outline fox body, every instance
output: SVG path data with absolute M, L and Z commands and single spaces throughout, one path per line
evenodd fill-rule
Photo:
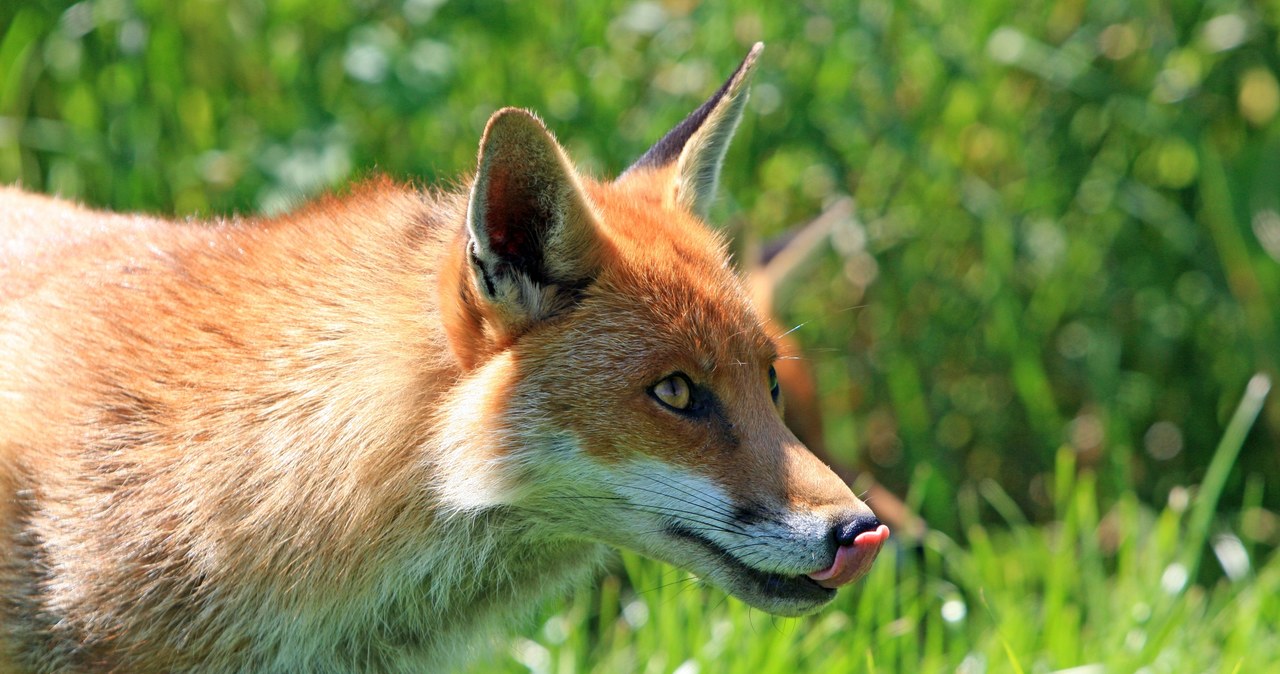
M 486 126 L 469 191 L 448 194 L 378 179 L 279 219 L 178 223 L 143 216 L 108 214 L 3 187 L 0 198 L 0 672 L 435 671 L 458 661 L 537 604 L 597 571 L 609 547 L 628 548 L 688 569 L 754 606 L 786 616 L 814 611 L 868 569 L 888 530 L 782 423 L 771 368 L 778 353 L 715 235 L 702 224 L 726 144 L 740 115 L 757 46 L 725 85 L 616 181 L 580 177 L 543 124 L 526 111 L 503 109 Z

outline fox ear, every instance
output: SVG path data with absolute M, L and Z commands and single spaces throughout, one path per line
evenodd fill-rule
M 540 120 L 527 111 L 507 107 L 495 113 L 488 122 L 480 146 L 477 172 L 467 207 L 468 260 L 477 293 L 508 335 L 518 334 L 533 323 L 553 315 L 572 305 L 578 293 L 596 274 L 598 240 L 594 214 L 565 153 Z
M 715 196 L 721 165 L 734 132 L 741 118 L 748 96 L 747 83 L 764 44 L 757 42 L 734 72 L 711 97 L 654 145 L 623 174 L 622 178 L 641 169 L 673 170 L 667 192 L 676 203 L 701 218 L 706 217 Z

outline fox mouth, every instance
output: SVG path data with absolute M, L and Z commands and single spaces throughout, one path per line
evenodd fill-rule
M 773 600 L 805 605 L 815 608 L 830 601 L 836 595 L 836 589 L 824 587 L 806 574 L 788 575 L 764 571 L 748 566 L 724 547 L 693 530 L 677 524 L 667 524 L 667 531 L 674 537 L 693 542 L 712 553 L 723 568 L 727 569 L 735 580 L 745 584 L 759 596 Z

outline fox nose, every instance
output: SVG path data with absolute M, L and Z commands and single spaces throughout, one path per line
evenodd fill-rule
M 832 530 L 832 537 L 837 547 L 853 545 L 857 537 L 863 533 L 877 531 L 882 524 L 873 514 L 861 514 L 836 522 Z
M 831 590 L 855 581 L 864 576 L 870 569 L 881 547 L 890 534 L 889 529 L 872 514 L 861 514 L 840 521 L 832 528 L 832 539 L 836 544 L 832 562 L 827 568 L 806 574 L 820 586 Z

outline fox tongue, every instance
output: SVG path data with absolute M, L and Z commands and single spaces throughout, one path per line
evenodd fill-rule
M 807 575 L 824 588 L 834 589 L 858 580 L 869 571 L 884 541 L 889 538 L 890 532 L 887 526 L 881 525 L 875 530 L 859 534 L 851 544 L 839 547 L 834 560 L 830 567 Z

